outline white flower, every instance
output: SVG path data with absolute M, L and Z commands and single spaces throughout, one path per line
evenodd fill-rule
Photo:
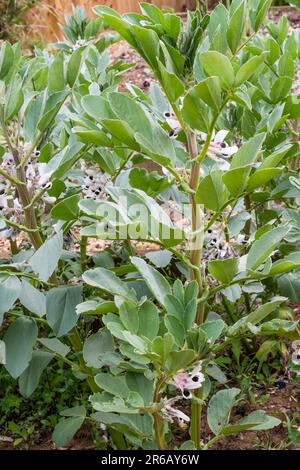
M 172 381 L 181 391 L 182 395 L 185 399 L 189 399 L 193 397 L 192 396 L 191 390 L 195 390 L 201 388 L 204 381 L 205 381 L 205 375 L 201 372 L 202 364 L 201 360 L 191 372 L 183 371 L 175 374 Z
M 81 47 L 82 46 L 86 44 L 87 44 L 85 40 L 83 39 L 78 39 L 75 44 L 71 47 L 72 51 L 74 51 Z
M 6 153 L 3 157 L 1 164 L 2 168 L 6 171 L 12 173 L 10 174 L 15 175 L 14 160 L 12 155 L 10 154 L 12 153 Z
M 166 121 L 171 128 L 171 130 L 169 134 L 170 137 L 174 137 L 175 138 L 177 136 L 181 129 L 181 126 L 175 114 L 170 112 L 165 112 L 164 115 L 166 119 Z
M 18 198 L 13 199 L 13 197 L 8 195 L 4 195 L 0 196 L 0 209 L 5 210 L 7 209 L 10 212 L 16 212 L 21 211 L 22 207 L 19 202 Z M 13 202 L 11 203 L 7 202 L 9 201 Z
M 38 181 L 38 185 L 41 186 L 47 183 L 50 179 L 53 173 L 53 171 L 48 171 L 48 165 L 45 163 L 38 163 L 37 166 L 37 170 L 39 177 Z
M 36 171 L 34 165 L 30 163 L 27 167 L 25 173 L 26 178 L 27 182 L 27 187 L 30 189 L 33 185 L 33 183 L 36 177 Z
M 107 194 L 106 187 L 111 183 L 111 179 L 108 175 L 104 174 L 98 174 L 94 169 L 87 169 L 86 172 L 86 176 L 84 179 L 84 184 L 82 187 L 83 192 L 86 197 L 92 199 L 107 199 Z
M 226 171 L 230 168 L 229 162 L 225 161 L 224 158 L 228 158 L 237 153 L 238 149 L 237 145 L 229 146 L 225 141 L 229 131 L 225 130 L 221 130 L 215 134 L 213 134 L 212 141 L 208 149 L 207 155 L 214 161 L 216 162 L 221 170 Z M 208 135 L 204 133 L 200 133 L 201 140 L 205 141 Z
M 10 228 L 5 229 L 1 231 L 0 232 L 0 236 L 4 238 L 10 238 L 12 240 L 16 240 L 17 232 L 15 228 L 10 227 Z
M 173 407 L 172 405 L 181 399 L 181 397 L 176 397 L 165 401 L 164 407 L 162 409 L 162 413 L 165 419 L 172 423 L 174 422 L 174 418 L 178 420 L 180 424 L 185 423 L 189 423 L 190 419 L 186 414 L 179 410 Z

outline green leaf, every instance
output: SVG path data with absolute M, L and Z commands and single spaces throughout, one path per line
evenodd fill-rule
M 147 259 L 158 268 L 163 268 L 167 267 L 170 263 L 172 259 L 173 255 L 169 250 L 154 250 L 156 251 L 146 253 L 146 257 Z
M 7 88 L 6 97 L 4 108 L 4 116 L 6 121 L 11 120 L 19 111 L 24 101 L 24 96 L 22 88 L 22 82 L 21 78 L 17 75 L 13 76 L 15 77 L 10 78 L 9 84 Z
M 291 228 L 289 225 L 283 225 L 275 228 L 262 235 L 259 239 L 255 241 L 250 250 L 247 256 L 247 269 L 255 270 L 265 261 L 278 245 L 282 240 L 287 235 Z
M 44 346 L 51 351 L 65 358 L 70 351 L 70 347 L 66 345 L 56 338 L 38 338 L 38 341 Z
M 124 376 L 114 376 L 109 373 L 100 373 L 95 376 L 95 382 L 100 388 L 113 395 L 122 398 L 127 398 L 130 391 L 128 387 Z
M 254 163 L 261 149 L 266 136 L 264 133 L 256 135 L 247 141 L 232 158 L 231 169 L 243 167 Z
M 97 268 L 92 270 L 86 271 L 83 275 L 83 279 L 86 284 L 102 289 L 114 295 L 118 295 L 126 299 L 135 301 L 136 297 L 135 292 L 127 286 L 125 282 L 121 281 L 116 275 L 116 274 L 104 268 Z
M 45 296 L 41 291 L 37 289 L 28 281 L 23 279 L 22 282 L 22 287 L 21 291 L 19 295 L 19 299 L 22 305 L 30 311 L 40 317 L 46 316 L 46 300 Z
M 51 289 L 46 295 L 47 317 L 48 322 L 55 334 L 59 337 L 68 333 L 76 324 L 78 320 L 78 316 L 76 312 L 76 306 L 82 302 L 82 286 L 78 286 L 60 287 Z
M 223 173 L 217 170 L 218 171 L 212 171 L 211 173 L 201 180 L 196 193 L 196 202 L 202 204 L 207 208 L 212 210 L 216 212 L 224 206 L 228 199 L 228 193 L 222 179 Z
M 14 58 L 14 54 L 13 50 L 11 46 L 8 42 L 4 42 L 1 47 L 0 54 L 0 80 L 3 80 L 6 76 L 10 70 L 13 64 Z
M 52 217 L 57 219 L 60 220 L 68 221 L 75 220 L 78 218 L 79 214 L 79 210 L 78 203 L 80 199 L 80 194 L 75 194 L 73 195 L 68 197 L 59 202 L 55 205 L 51 211 L 51 213 Z
M 84 143 L 76 142 L 73 144 L 67 145 L 64 149 L 54 156 L 50 161 L 48 165 L 49 172 L 53 172 L 52 178 L 61 178 L 69 169 L 73 167 L 82 154 L 82 151 L 84 147 Z
M 239 272 L 239 258 L 230 258 L 232 259 L 215 260 L 209 261 L 208 266 L 209 273 L 222 283 L 229 284 Z
M 294 252 L 288 255 L 282 259 L 277 261 L 273 263 L 269 274 L 271 276 L 273 276 L 291 271 L 300 268 L 300 251 L 296 252 Z
M 72 53 L 67 66 L 67 82 L 71 88 L 74 86 L 80 73 L 85 47 L 80 47 Z
M 134 47 L 136 47 L 136 44 L 131 32 L 130 25 L 125 21 L 122 18 L 116 11 L 109 7 L 98 5 L 93 8 L 93 11 L 103 19 L 112 29 L 116 31 L 130 44 Z
M 258 56 L 254 56 L 241 66 L 237 72 L 235 82 L 236 86 L 239 86 L 250 78 L 253 74 L 257 72 L 261 64 L 265 61 L 268 54 L 269 53 L 265 52 Z
M 152 341 L 152 352 L 153 352 L 160 357 L 162 365 L 163 364 L 164 364 L 167 358 L 173 347 L 174 343 L 174 338 L 171 334 L 167 333 L 162 337 L 160 336 L 156 338 Z
M 56 92 L 63 91 L 65 88 L 65 82 L 64 59 L 64 55 L 63 51 L 60 51 L 54 59 L 49 68 L 48 83 L 49 90 L 52 92 Z
M 19 280 L 16 276 L 0 276 L 0 325 L 2 324 L 4 312 L 5 313 L 10 310 L 19 296 L 21 289 L 21 284 Z
M 58 448 L 62 447 L 70 441 L 81 427 L 85 419 L 85 415 L 84 417 L 71 417 L 66 419 L 60 420 L 56 426 L 52 435 L 52 438 Z
M 226 376 L 218 366 L 216 366 L 213 362 L 206 367 L 206 372 L 209 376 L 213 378 L 221 384 L 224 384 L 228 382 L 228 380 Z
M 134 348 L 134 352 L 135 352 L 143 354 L 148 351 L 147 350 L 148 343 L 138 336 L 130 333 L 130 332 L 125 330 L 124 332 L 123 330 L 123 336 L 126 341 Z
M 30 397 L 37 387 L 41 376 L 43 371 L 48 365 L 52 359 L 53 355 L 47 352 L 43 351 L 34 351 L 30 362 L 28 366 L 19 378 L 19 387 L 21 395 L 27 398 Z
M 277 78 L 272 87 L 270 93 L 270 97 L 273 104 L 277 103 L 285 99 L 289 93 L 291 89 L 293 82 L 292 78 L 290 77 L 285 76 Z
M 86 408 L 83 406 L 76 406 L 74 407 L 62 410 L 60 413 L 60 415 L 66 417 L 85 417 L 86 415 Z
M 184 94 L 185 88 L 183 84 L 179 78 L 174 74 L 168 71 L 164 65 L 159 61 L 158 60 L 158 65 L 161 78 L 163 84 L 165 89 L 167 90 L 171 101 L 175 102 Z
M 235 53 L 238 48 L 240 42 L 243 35 L 246 18 L 246 2 L 243 0 L 239 0 L 239 2 L 232 3 L 230 11 L 230 17 L 227 34 L 227 40 L 230 48 L 233 54 Z M 233 10 L 234 5 L 234 12 Z
M 237 425 L 243 426 L 246 425 L 251 425 L 255 422 L 257 424 L 253 427 L 251 426 L 251 430 L 255 431 L 262 430 L 268 430 L 280 425 L 281 421 L 277 418 L 270 416 L 266 415 L 265 411 L 259 410 L 258 410 L 251 413 L 237 422 Z
M 192 88 L 189 92 L 190 96 L 196 100 L 200 99 L 210 107 L 217 111 L 221 108 L 221 89 L 220 80 L 218 76 L 213 76 L 205 79 L 200 82 Z
M 276 150 L 271 154 L 264 158 L 259 168 L 259 170 L 270 168 L 274 168 L 277 167 L 287 153 L 292 147 L 293 146 L 289 144 L 283 146 Z
M 181 348 L 183 347 L 185 339 L 185 329 L 182 322 L 176 317 L 172 315 L 168 314 L 169 315 L 165 315 L 164 319 L 165 325 L 168 331 L 174 338 L 177 345 Z
M 235 76 L 233 68 L 230 61 L 227 56 L 216 51 L 208 51 L 200 54 L 200 61 L 207 75 L 211 77 L 214 76 L 219 78 L 223 89 L 229 89 L 234 86 Z
M 215 9 L 211 12 L 210 17 L 210 21 L 208 25 L 208 31 L 210 42 L 211 42 L 210 47 L 211 50 L 216 50 L 225 54 L 228 49 L 227 34 L 229 19 L 229 12 L 222 3 L 218 3 Z
M 217 435 L 221 433 L 223 428 L 229 423 L 230 415 L 232 408 L 234 405 L 236 398 L 239 394 L 240 390 L 236 388 L 231 388 L 233 389 L 222 390 L 216 393 L 210 400 L 208 407 L 207 415 L 207 419 L 209 427 L 214 434 Z
M 37 124 L 37 127 L 40 132 L 44 132 L 44 131 L 51 126 L 54 120 L 62 106 L 65 100 L 68 95 L 68 91 L 62 91 L 60 92 L 52 93 L 48 98 L 46 102 L 45 107 L 41 116 Z
M 173 161 L 175 158 L 175 152 L 172 141 L 164 130 L 159 125 L 147 111 L 143 108 L 141 104 L 125 94 L 113 92 L 109 94 L 109 102 L 115 114 L 123 121 L 127 122 L 130 127 L 134 132 L 135 140 L 147 151 L 152 153 L 156 156 L 160 157 Z
M 243 193 L 247 185 L 250 173 L 251 173 L 252 165 L 247 165 L 232 169 L 226 172 L 223 176 L 223 181 L 232 196 L 236 197 Z
M 140 54 L 151 66 L 154 70 L 158 70 L 158 63 L 157 59 L 159 56 L 159 38 L 156 32 L 152 30 L 141 27 L 137 25 L 131 25 L 131 32 L 136 42 L 136 48 Z
M 298 321 L 289 321 L 281 319 L 274 319 L 264 323 L 257 328 L 256 327 L 252 330 L 249 326 L 249 328 L 255 335 L 268 336 L 277 336 L 286 339 L 290 341 L 298 341 L 300 338 L 300 330 Z
M 203 330 L 206 334 L 208 341 L 209 339 L 212 346 L 221 335 L 225 327 L 225 324 L 223 320 L 219 319 L 217 320 L 213 320 L 207 321 L 201 326 L 201 330 Z
M 215 111 L 218 111 L 221 105 L 221 89 L 219 77 L 208 77 L 208 78 L 200 82 L 190 90 L 185 97 L 182 110 L 183 115 L 186 121 L 193 127 L 201 131 L 208 132 L 210 121 L 210 116 L 208 113 L 207 105 Z
M 168 356 L 166 362 L 166 366 L 169 371 L 173 373 L 174 373 L 180 370 L 184 370 L 188 368 L 195 360 L 197 357 L 194 351 L 189 349 L 185 349 L 187 350 L 175 351 L 171 351 Z
M 286 298 L 284 297 L 274 297 L 271 301 L 264 304 L 259 307 L 253 312 L 252 312 L 247 316 L 245 321 L 248 323 L 255 324 L 260 322 L 276 309 L 276 308 L 284 302 L 285 302 Z
M 77 126 L 72 129 L 73 133 L 77 136 L 80 142 L 87 144 L 93 144 L 97 146 L 106 147 L 112 147 L 112 143 L 111 141 L 102 130 L 92 130 Z
M 114 119 L 102 119 L 101 123 L 112 136 L 116 138 L 122 142 L 129 147 L 135 150 L 140 150 L 140 146 L 137 143 L 135 139 L 133 130 L 130 127 L 125 121 Z
M 250 16 L 252 27 L 253 27 L 255 32 L 257 32 L 262 24 L 272 3 L 272 0 L 259 0 L 258 4 L 258 6 L 256 1 L 252 4 L 256 7 L 254 11 L 250 12 Z
M 135 257 L 131 257 L 131 263 L 135 266 L 142 276 L 150 290 L 153 294 L 160 304 L 164 306 L 164 300 L 166 295 L 171 294 L 171 288 L 164 276 L 151 266 L 144 261 L 143 259 Z
M 209 129 L 211 119 L 209 114 L 209 110 L 207 106 L 201 99 L 197 98 L 197 100 L 195 103 L 195 98 L 192 93 L 189 93 L 185 96 L 182 111 L 183 117 L 184 119 L 190 127 L 206 133 L 210 130 Z
M 116 116 L 113 112 L 107 99 L 103 98 L 102 96 L 92 95 L 86 95 L 81 99 L 81 104 L 84 110 L 87 114 L 93 118 L 98 122 L 100 122 L 104 119 L 115 119 Z
M 58 262 L 61 256 L 63 248 L 63 237 L 62 232 L 58 232 L 53 238 L 46 240 L 44 244 L 39 248 L 29 260 L 29 264 L 33 270 L 39 277 L 42 281 L 46 282 L 55 270 Z
M 120 306 L 119 311 L 119 315 L 122 322 L 126 329 L 127 330 L 134 334 L 138 333 L 139 327 L 139 318 L 138 309 L 136 303 L 129 301 L 124 301 Z
M 264 169 L 260 169 L 253 173 L 250 177 L 247 184 L 247 190 L 248 192 L 252 192 L 256 188 L 265 186 L 266 184 L 277 176 L 282 173 L 282 168 L 268 168 Z
M 285 274 L 279 277 L 278 281 L 277 281 L 280 294 L 287 296 L 290 300 L 296 303 L 300 303 L 300 278 L 299 271 L 294 272 L 296 273 L 291 273 Z
M 12 377 L 16 379 L 22 374 L 27 367 L 32 357 L 33 347 L 36 341 L 38 332 L 36 324 L 32 319 L 24 317 L 19 317 L 15 322 L 10 325 L 3 338 L 6 348 L 6 362 L 5 367 Z
M 146 301 L 140 306 L 139 311 L 139 330 L 138 332 L 140 336 L 144 336 L 152 341 L 157 335 L 159 330 L 159 316 L 158 311 L 155 305 L 151 301 Z
M 98 332 L 88 337 L 85 342 L 83 348 L 83 357 L 88 367 L 91 367 L 99 369 L 103 366 L 103 360 L 106 354 L 114 352 L 114 346 L 113 339 L 111 335 L 108 331 L 98 331 Z

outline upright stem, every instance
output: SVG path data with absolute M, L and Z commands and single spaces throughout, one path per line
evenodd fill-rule
M 192 401 L 191 416 L 191 420 L 190 435 L 193 442 L 197 450 L 200 449 L 201 439 L 201 427 L 202 409 L 202 405 L 201 405 L 195 401 L 193 403 Z M 196 389 L 195 395 L 196 397 L 201 399 L 202 397 L 202 388 L 201 388 L 197 390 Z
M 31 202 L 31 195 L 26 185 L 27 182 L 24 167 L 20 165 L 21 161 L 18 149 L 13 146 L 11 142 L 8 129 L 4 120 L 3 109 L 0 109 L 0 119 L 4 137 L 6 141 L 8 147 L 12 155 L 17 169 L 16 174 L 17 178 L 15 180 L 16 189 L 22 205 L 24 209 L 25 223 L 28 228 L 34 231 L 28 232 L 33 245 L 36 250 L 43 244 L 43 240 L 41 236 L 36 218 L 35 211 L 34 207 L 27 208 Z
M 164 423 L 163 418 L 157 413 L 156 412 L 153 416 L 154 423 L 154 427 L 156 442 L 157 446 L 159 450 L 167 450 L 167 445 L 164 438 L 164 429 L 163 431 Z
M 160 412 L 155 412 L 153 415 L 153 424 L 157 446 L 159 450 L 167 450 L 168 448 L 167 444 L 164 438 L 164 421 L 162 417 L 159 413 Z M 164 378 L 160 378 L 157 382 L 154 393 L 153 400 L 154 405 L 155 403 L 159 404 L 161 401 L 161 395 L 160 391 L 161 387 L 164 382 Z
M 190 199 L 192 214 L 192 233 L 197 235 L 194 248 L 191 252 L 190 259 L 191 263 L 199 269 L 191 268 L 191 277 L 198 282 L 199 289 L 199 297 L 202 297 L 203 293 L 203 285 L 201 264 L 202 258 L 202 238 L 201 230 L 203 224 L 201 211 L 199 206 L 196 201 L 195 193 L 190 194 Z M 187 135 L 188 141 L 188 149 L 193 162 L 191 174 L 190 185 L 191 189 L 196 192 L 200 178 L 200 163 L 197 159 L 198 153 L 196 135 L 192 133 Z M 190 434 L 196 448 L 199 449 L 201 440 L 201 425 L 202 407 L 198 402 L 193 402 L 191 412 L 191 423 Z M 201 325 L 204 321 L 205 307 L 205 303 L 199 303 L 196 320 L 197 324 Z M 200 389 L 196 392 L 196 396 L 200 398 L 202 394 L 202 390 Z
M 203 222 L 200 208 L 196 201 L 195 194 L 199 183 L 200 175 L 200 164 L 197 160 L 198 150 L 196 136 L 194 133 L 189 133 L 187 137 L 188 139 L 188 149 L 193 162 L 192 166 L 190 182 L 190 188 L 194 191 L 190 195 L 190 200 L 192 215 L 192 233 L 195 234 L 195 240 L 193 240 L 193 248 L 190 255 L 190 262 L 196 268 L 191 268 L 191 278 L 197 281 L 199 288 L 199 297 L 202 297 L 203 293 L 203 282 L 201 272 L 202 248 L 201 231 Z M 204 305 L 199 303 L 197 315 L 197 323 L 202 324 L 204 320 Z
M 87 261 L 87 251 L 88 237 L 81 236 L 80 249 L 80 255 L 81 259 L 82 271 L 83 273 L 86 269 Z
M 18 254 L 18 248 L 17 243 L 15 239 L 9 238 L 10 246 L 11 250 L 11 254 L 14 255 Z

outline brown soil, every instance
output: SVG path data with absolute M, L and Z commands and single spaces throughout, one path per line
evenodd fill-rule
M 300 383 L 288 385 L 282 389 L 274 387 L 262 392 L 256 394 L 257 401 L 253 406 L 246 403 L 242 404 L 236 409 L 233 421 L 237 420 L 253 411 L 262 409 L 269 414 L 277 417 L 285 423 L 285 414 L 291 418 L 293 414 L 299 412 L 300 398 Z M 288 435 L 286 427 L 282 425 L 269 431 L 260 432 L 256 431 L 249 431 L 241 433 L 236 436 L 230 436 L 217 444 L 213 449 L 218 450 L 269 450 L 274 449 L 283 451 L 288 441 Z M 262 405 L 259 404 L 259 399 L 266 393 L 270 395 L 268 401 Z M 288 448 L 295 450 L 300 450 L 300 443 Z M 300 427 L 300 415 L 295 422 L 296 427 Z

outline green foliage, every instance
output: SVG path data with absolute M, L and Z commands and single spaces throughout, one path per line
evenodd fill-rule
M 229 10 L 220 4 L 210 15 L 189 12 L 185 28 L 180 17 L 143 2 L 140 14 L 120 15 L 106 6 L 94 7 L 98 18 L 88 21 L 82 8 L 74 9 L 74 17 L 67 17 L 64 31 L 69 41 L 57 45 L 59 52 L 47 55 L 37 49 L 33 58 L 23 56 L 19 47 L 4 43 L 0 51 L 1 199 L 1 234 L 7 237 L 14 253 L 11 260 L 0 265 L 0 311 L 3 333 L 0 345 L 0 361 L 18 384 L 22 397 L 35 396 L 47 372 L 58 362 L 90 391 L 75 403 L 72 399 L 57 411 L 62 415 L 52 435 L 57 447 L 65 445 L 87 419 L 106 426 L 101 432 L 102 447 L 110 445 L 122 449 L 152 446 L 165 450 L 176 419 L 190 423 L 190 439 L 180 447 L 208 449 L 221 438 L 246 430 L 269 430 L 281 422 L 259 410 L 231 424 L 231 411 L 241 396 L 238 388 L 224 388 L 228 373 L 236 379 L 250 381 L 252 372 L 266 376 L 270 358 L 286 351 L 284 341 L 300 339 L 299 325 L 292 316 L 281 317 L 287 300 L 299 302 L 300 239 L 298 153 L 294 120 L 299 118 L 299 98 L 294 78 L 299 62 L 299 35 L 289 32 L 285 18 L 276 25 L 267 21 L 267 32 L 259 32 L 271 1 L 233 1 Z M 111 61 L 106 47 L 121 36 L 144 58 L 158 81 L 147 94 L 132 84 L 123 92 L 118 84 L 131 65 Z M 199 442 L 201 406 L 207 402 L 207 422 L 214 436 L 209 442 Z M 101 252 L 91 252 L 89 242 L 92 238 L 113 243 Z M 99 28 L 105 24 L 120 35 L 97 40 Z M 31 245 L 24 250 L 15 236 L 24 231 Z M 26 440 L 23 430 L 12 424 L 9 429 Z M 183 396 L 187 415 L 175 406 Z M 140 244 L 150 243 L 149 253 L 140 254 Z M 252 25 L 250 36 L 245 25 Z

